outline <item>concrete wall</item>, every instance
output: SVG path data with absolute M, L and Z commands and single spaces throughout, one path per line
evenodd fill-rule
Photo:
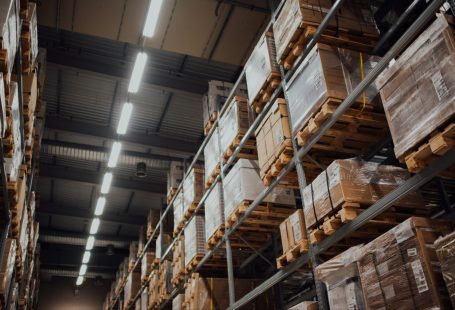
M 93 279 L 87 279 L 78 289 L 77 294 L 75 294 L 75 278 L 53 277 L 51 281 L 42 280 L 40 284 L 39 301 L 38 310 L 98 310 L 102 309 L 102 304 L 104 300 L 111 283 L 108 281 L 103 280 L 103 286 L 96 286 Z

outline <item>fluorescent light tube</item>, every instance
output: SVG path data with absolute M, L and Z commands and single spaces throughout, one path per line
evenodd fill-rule
M 95 241 L 95 237 L 93 236 L 89 236 L 87 240 L 86 246 L 86 250 L 88 251 L 93 249 Z
M 83 264 L 87 264 L 88 263 L 90 259 L 91 253 L 90 251 L 85 251 L 83 256 L 82 261 Z
M 97 233 L 98 231 L 98 230 L 100 223 L 100 219 L 98 218 L 94 218 L 92 221 L 90 229 L 90 234 L 93 235 Z
M 125 102 L 122 109 L 120 118 L 117 129 L 117 134 L 121 134 L 122 135 L 126 133 L 130 119 L 132 112 L 133 106 L 131 103 Z
M 105 207 L 106 201 L 107 200 L 103 197 L 99 197 L 97 201 L 96 207 L 95 210 L 95 215 L 98 216 L 102 215 Z
M 150 3 L 149 8 L 146 19 L 143 31 L 143 36 L 148 37 L 153 37 L 153 36 L 155 32 L 160 12 L 163 1 L 164 0 L 151 0 Z
M 87 266 L 86 264 L 82 264 L 80 268 L 79 275 L 80 276 L 84 276 L 87 270 Z
M 119 157 L 122 145 L 121 142 L 117 142 L 117 141 L 113 143 L 110 155 L 108 162 L 108 167 L 112 168 L 116 167 Z
M 82 276 L 78 276 L 76 283 L 77 286 L 79 286 L 83 283 L 84 277 Z
M 139 52 L 137 55 L 133 69 L 128 89 L 128 92 L 132 93 L 136 93 L 138 91 L 142 78 L 145 67 L 147 60 L 147 54 L 144 52 Z
M 113 177 L 111 172 L 106 172 L 104 176 L 100 192 L 103 194 L 107 194 L 109 193 L 112 180 L 112 176 Z

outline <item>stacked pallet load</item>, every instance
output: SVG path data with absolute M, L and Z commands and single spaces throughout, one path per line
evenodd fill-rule
M 149 297 L 148 292 L 147 290 L 143 290 L 141 294 L 140 301 L 140 310 L 148 310 L 148 299 Z
M 455 144 L 455 80 L 452 73 L 455 69 L 455 42 L 453 17 L 439 14 L 434 22 L 398 57 L 396 61 L 377 78 L 376 83 L 380 93 L 395 147 L 394 151 L 396 156 L 400 161 L 406 163 L 410 172 L 418 172 L 432 162 L 452 149 Z
M 221 170 L 220 159 L 221 155 L 220 150 L 219 136 L 218 132 L 216 132 L 210 136 L 206 145 L 204 149 L 204 160 L 205 184 L 205 188 L 208 189 L 215 181 L 219 174 Z
M 135 296 L 138 292 L 141 286 L 141 275 L 139 271 L 134 270 L 128 274 L 126 278 L 126 282 L 124 288 L 124 308 L 126 309 L 130 307 L 133 303 L 133 300 Z
M 318 43 L 310 52 L 308 56 L 292 77 L 287 85 L 288 103 L 292 126 L 292 133 L 300 147 L 305 147 L 318 131 L 327 119 L 331 117 L 341 103 L 363 78 L 373 68 L 377 61 L 377 57 L 371 57 L 358 52 L 333 47 Z M 368 153 L 388 136 L 388 128 L 386 118 L 382 110 L 377 90 L 374 85 L 370 85 L 367 89 L 354 103 L 324 134 L 311 148 L 309 155 L 323 166 L 327 166 L 335 159 L 347 158 Z M 311 162 L 304 161 L 303 165 L 311 180 L 322 170 Z
M 184 216 L 184 201 L 183 190 L 181 189 L 176 193 L 174 201 L 172 203 L 173 214 L 174 222 L 174 226 L 173 235 L 174 237 L 183 229 L 185 221 Z
M 455 232 L 447 235 L 442 237 L 442 236 L 437 239 L 434 244 L 435 246 L 436 252 L 441 268 L 442 275 L 447 288 L 448 293 L 453 307 L 455 308 Z
M 286 103 L 285 99 L 277 98 L 263 120 L 259 125 L 255 132 L 258 154 L 258 159 L 260 170 L 260 175 L 265 185 L 269 185 L 275 177 L 279 175 L 284 166 L 290 162 L 293 156 L 292 140 Z M 296 172 L 292 170 L 280 184 L 289 187 L 298 187 Z
M 298 209 L 283 222 L 280 225 L 280 233 L 283 251 L 283 255 L 277 258 L 277 268 L 280 269 L 289 263 L 290 263 L 297 259 L 302 253 L 306 253 L 308 250 L 308 241 L 306 236 L 305 225 L 303 210 Z
M 152 309 L 153 310 L 158 308 L 159 304 L 158 302 L 159 298 L 159 269 L 154 269 L 151 274 L 150 279 L 148 290 L 148 309 Z
M 132 271 L 136 263 L 138 250 L 138 241 L 131 241 L 129 247 L 128 267 L 128 272 Z M 136 270 L 139 270 L 140 268 L 139 264 L 136 268 Z
M 217 183 L 212 190 L 208 195 L 205 201 L 205 235 L 207 248 L 211 249 L 215 246 L 217 242 L 221 239 L 224 234 L 225 222 L 224 213 L 223 188 L 221 182 L 217 182 Z
M 177 191 L 177 189 L 183 178 L 184 174 L 184 167 L 182 162 L 176 161 L 171 161 L 170 164 L 169 170 L 167 174 L 167 203 L 170 203 L 175 195 Z
M 239 159 L 224 179 L 223 188 L 225 224 L 227 228 L 231 228 L 245 212 L 253 201 L 266 188 L 260 179 L 258 162 L 255 160 Z M 246 221 L 242 224 L 241 229 L 246 239 L 248 234 L 252 238 L 247 241 L 259 243 L 263 245 L 270 237 L 269 233 L 278 231 L 279 226 L 290 214 L 294 212 L 295 204 L 295 199 L 293 190 L 280 187 L 275 187 L 259 206 L 257 206 Z
M 172 271 L 172 283 L 173 287 L 178 287 L 179 284 L 183 281 L 185 274 L 185 243 L 184 236 L 179 236 L 173 247 Z
M 17 31 L 20 22 L 19 17 L 19 12 L 18 1 L 2 1 L 0 9 L 0 70 L 3 76 L 4 91 L 9 94 L 9 89 L 13 67 L 17 50 L 19 33 Z
M 118 270 L 116 274 L 115 287 L 115 292 L 114 296 L 119 296 L 122 289 L 122 288 L 126 282 L 126 279 L 128 271 L 128 257 L 126 257 L 121 263 Z
M 279 85 L 281 81 L 281 76 L 276 58 L 275 44 L 273 38 L 273 34 L 270 32 L 266 32 L 260 39 L 247 62 L 245 65 L 245 74 L 248 91 L 248 102 L 256 113 L 261 112 L 266 103 L 270 100 L 270 98 L 274 91 Z
M 247 99 L 243 97 L 235 96 L 231 102 L 229 102 L 226 111 L 221 115 L 219 123 L 220 146 L 221 158 L 223 164 L 227 162 L 251 125 L 253 121 L 254 116 L 248 105 Z M 256 142 L 255 138 L 250 138 L 245 144 L 237 155 L 237 158 L 257 159 Z
M 333 233 L 344 224 L 353 220 L 364 210 L 384 196 L 398 187 L 410 177 L 408 172 L 402 168 L 354 159 L 336 160 L 310 184 L 305 188 L 302 194 L 303 198 L 305 226 L 310 234 L 310 243 L 316 244 Z M 397 202 L 385 212 L 364 226 L 364 230 L 357 231 L 348 237 L 352 240 L 357 239 L 362 242 L 372 236 L 377 236 L 413 214 L 427 215 L 429 210 L 423 203 L 421 195 L 416 192 L 412 192 L 404 198 Z
M 205 221 L 203 215 L 194 215 L 190 220 L 188 224 L 184 230 L 184 258 L 185 269 L 187 273 L 191 272 L 195 266 L 196 266 L 206 253 L 205 238 Z
M 160 261 L 160 259 L 163 259 L 164 257 L 165 252 L 168 248 L 172 241 L 171 235 L 167 234 L 161 234 L 157 236 L 155 250 L 156 257 L 153 265 L 152 268 L 157 265 Z
M 356 303 L 364 302 L 364 308 L 371 309 L 450 309 L 450 302 L 448 295 L 437 260 L 433 242 L 440 236 L 448 233 L 453 230 L 453 226 L 450 222 L 433 220 L 416 217 L 412 217 L 392 229 L 366 245 L 355 249 L 353 255 L 352 250 L 344 256 L 351 256 L 345 265 L 338 263 L 333 264 L 329 261 L 317 267 L 317 277 L 324 269 L 329 268 L 332 275 L 337 274 L 339 282 L 352 283 L 345 277 L 356 277 L 355 272 L 358 272 L 357 284 L 349 289 L 345 284 L 345 290 L 334 290 L 334 295 L 329 294 L 329 302 L 339 304 L 341 299 L 351 302 L 356 295 Z M 350 272 L 340 273 L 336 267 L 338 265 L 342 268 L 352 265 L 351 262 L 355 263 Z
M 16 246 L 16 240 L 9 237 L 6 241 L 4 250 L 2 260 L 1 259 L 2 264 L 0 267 L 0 301 L 3 309 L 6 306 L 10 292 L 13 288 L 11 287 L 12 283 L 11 278 L 12 278 L 15 266 Z
M 185 294 L 177 294 L 174 298 L 172 302 L 172 310 L 183 310 L 183 306 Z
M 172 281 L 172 270 L 171 261 L 167 260 L 162 260 L 159 269 L 158 292 L 158 303 L 161 304 L 168 299 L 173 289 L 171 281 Z
M 198 168 L 192 168 L 187 175 L 183 181 L 183 211 L 184 217 L 187 221 L 193 212 L 194 213 L 196 208 L 202 197 L 204 189 L 204 169 Z
M 218 114 L 221 110 L 230 93 L 234 86 L 234 84 L 228 82 L 212 80 L 208 82 L 208 90 L 207 94 L 203 96 L 203 114 L 204 134 L 207 135 L 215 122 L 218 116 Z M 245 97 L 247 97 L 247 90 L 245 85 L 239 85 L 236 90 L 235 95 Z
M 141 260 L 141 282 L 142 284 L 146 283 L 149 279 L 149 277 L 155 263 L 155 252 L 150 251 L 146 251 L 148 252 L 145 252 Z
M 147 241 L 146 236 L 147 228 L 144 226 L 140 226 L 139 231 L 139 235 L 137 253 L 137 258 L 139 258 L 140 257 L 144 250 L 145 245 Z
M 147 239 L 150 239 L 154 230 L 155 230 L 160 219 L 160 211 L 156 209 L 150 209 L 148 214 L 147 217 Z M 155 234 L 155 239 L 157 236 L 157 234 Z
M 314 34 L 324 18 L 333 6 L 333 2 L 329 0 L 316 1 L 312 0 L 287 0 L 284 5 L 273 26 L 273 31 L 276 47 L 277 61 L 287 70 L 291 69 L 297 58 L 303 54 L 304 48 Z M 336 17 L 331 19 L 326 29 L 319 40 L 319 42 L 335 46 L 353 49 L 359 51 L 368 52 L 373 49 L 379 36 L 379 31 L 376 26 L 374 17 L 371 7 L 370 1 L 348 0 L 343 4 L 341 9 L 337 12 Z

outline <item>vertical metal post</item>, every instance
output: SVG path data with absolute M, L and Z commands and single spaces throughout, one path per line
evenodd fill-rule
M 283 295 L 282 292 L 282 283 L 280 282 L 274 287 L 275 299 L 275 305 L 279 310 L 284 309 Z M 278 235 L 275 233 L 273 233 L 272 238 L 272 244 L 273 250 L 275 257 L 279 257 L 278 242 Z M 275 270 L 276 272 L 276 267 Z

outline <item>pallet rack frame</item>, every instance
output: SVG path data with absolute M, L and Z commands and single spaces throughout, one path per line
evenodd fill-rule
M 398 187 L 358 215 L 353 221 L 342 226 L 332 235 L 326 238 L 316 245 L 310 247 L 309 251 L 290 264 L 279 270 L 272 276 L 237 301 L 233 293 L 234 288 L 232 258 L 229 259 L 231 251 L 229 238 L 279 182 L 293 169 L 297 169 L 299 187 L 302 191 L 306 184 L 304 170 L 301 164 L 301 160 L 321 137 L 352 104 L 357 97 L 368 87 L 387 66 L 391 60 L 399 54 L 413 39 L 446 0 L 433 0 L 400 38 L 395 43 L 373 69 L 355 88 L 337 108 L 333 115 L 327 120 L 305 146 L 299 149 L 293 140 L 294 157 L 268 187 L 260 194 L 231 228 L 226 230 L 224 235 L 213 248 L 209 250 L 192 272 L 198 271 L 210 258 L 217 249 L 224 243 L 226 248 L 229 285 L 229 292 L 230 310 L 240 308 L 286 278 L 307 263 L 311 262 L 313 267 L 317 265 L 317 255 L 326 250 L 352 232 L 361 227 L 370 220 L 383 212 L 395 202 L 410 192 L 419 188 L 433 178 L 440 172 L 448 168 L 455 163 L 455 149 L 451 150 L 420 172 L 414 175 Z M 271 98 L 243 137 L 226 164 L 221 166 L 221 171 L 212 185 L 205 192 L 195 210 L 194 215 L 201 208 L 207 197 L 218 181 L 222 181 L 227 170 L 267 113 L 275 99 L 283 92 L 286 98 L 286 83 L 306 57 L 321 35 L 342 4 L 344 0 L 337 0 L 317 29 L 313 37 L 305 47 L 303 55 L 296 62 L 293 69 L 284 74 L 281 67 L 282 82 L 272 95 Z M 217 119 L 200 147 L 187 171 L 193 167 L 202 153 L 208 141 L 218 127 L 220 115 L 227 109 L 226 104 L 218 115 Z M 157 232 L 160 228 L 176 197 L 174 197 L 162 214 L 156 228 L 145 244 L 143 253 L 147 250 Z M 415 0 L 385 36 L 390 37 L 408 15 L 412 12 L 414 7 L 419 0 Z M 324 286 L 316 284 L 316 293 L 321 309 L 328 309 L 327 299 L 324 293 Z M 246 76 L 243 69 L 226 102 L 230 102 L 234 96 L 235 91 Z M 182 290 L 181 286 L 173 290 L 166 302 L 161 305 L 161 310 Z M 117 303 L 121 310 L 121 296 L 124 287 L 115 298 L 109 309 L 113 309 Z M 174 239 L 160 259 L 166 258 L 182 231 Z M 268 24 L 267 29 L 271 26 L 284 3 L 283 0 L 272 16 L 272 22 Z M 143 284 L 133 300 L 133 304 L 140 296 L 143 290 L 148 287 L 148 281 Z M 144 254 L 141 254 L 135 264 L 134 270 Z M 452 10 L 455 6 L 454 0 L 449 0 Z M 181 183 L 178 189 L 182 187 Z

